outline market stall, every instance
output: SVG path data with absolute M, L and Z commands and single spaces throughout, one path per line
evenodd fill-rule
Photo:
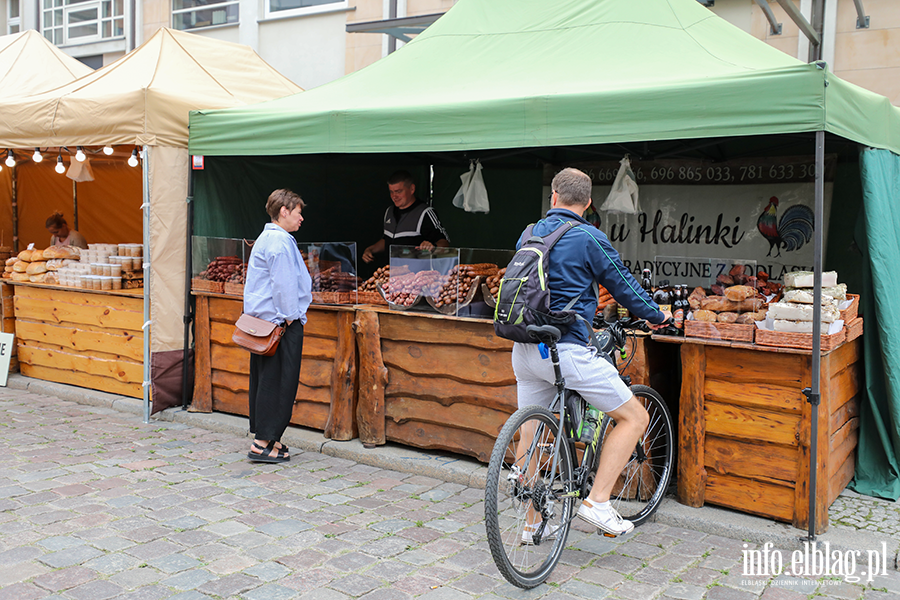
M 186 150 L 188 110 L 202 107 L 233 107 L 302 91 L 259 58 L 250 48 L 163 28 L 137 49 L 112 64 L 71 83 L 45 93 L 0 101 L 0 147 L 11 149 L 19 177 L 17 210 L 23 231 L 43 231 L 44 193 L 66 179 L 54 173 L 52 168 L 33 167 L 30 158 L 35 148 L 55 159 L 65 173 L 78 161 L 75 151 L 84 152 L 94 171 L 94 182 L 77 186 L 83 233 L 96 226 L 88 240 L 99 242 L 142 242 L 142 272 L 147 283 L 141 332 L 151 323 L 152 335 L 145 336 L 143 391 L 148 418 L 151 385 L 155 411 L 180 402 L 184 343 L 182 335 L 184 280 L 189 161 Z M 105 163 L 125 173 L 129 184 L 113 182 L 112 189 L 97 189 L 110 180 L 101 172 Z M 41 249 L 44 234 L 33 233 L 33 241 Z M 32 171 L 36 174 L 31 186 L 24 178 Z
M 857 167 L 857 143 L 888 153 L 900 151 L 900 113 L 888 100 L 838 79 L 822 63 L 804 64 L 739 31 L 692 0 L 643 3 L 575 0 L 551 5 L 535 0 L 484 3 L 463 0 L 405 48 L 363 71 L 307 93 L 255 107 L 191 114 L 190 153 L 205 156 L 208 170 L 197 176 L 198 235 L 241 235 L 250 225 L 227 217 L 238 200 L 229 191 L 228 169 L 239 163 L 256 176 L 256 188 L 270 187 L 280 164 L 302 169 L 323 162 L 338 173 L 340 163 L 374 165 L 389 153 L 403 161 L 433 168 L 431 198 L 453 236 L 447 213 L 461 225 L 454 246 L 511 247 L 523 225 L 539 216 L 546 183 L 542 170 L 590 160 L 618 161 L 624 154 L 646 160 L 696 160 L 702 164 L 657 165 L 638 183 L 674 185 L 698 173 L 726 187 L 733 182 L 719 164 L 744 157 L 781 158 L 786 169 L 792 159 L 807 165 L 801 180 L 809 233 L 803 239 L 811 257 L 795 264 L 814 271 L 813 297 L 821 292 L 822 260 L 849 278 L 861 270 L 860 261 L 846 250 L 853 238 L 846 225 L 863 205 L 867 212 L 890 203 L 889 193 L 875 192 Z M 454 213 L 450 203 L 462 173 L 471 158 L 480 158 L 492 203 L 489 214 Z M 322 239 L 341 239 L 339 209 L 370 210 L 373 203 L 345 193 L 342 181 L 335 179 L 320 199 L 336 212 L 324 213 Z M 640 213 L 646 220 L 630 230 L 633 238 L 658 235 L 661 241 L 687 233 L 692 216 Z M 734 247 L 759 238 L 755 221 L 725 221 L 713 213 L 704 236 Z M 833 211 L 849 211 L 842 227 L 832 218 L 824 246 L 827 195 L 825 146 L 839 157 L 833 187 L 843 194 Z M 822 339 L 809 333 L 811 394 L 826 406 L 834 405 L 831 387 L 820 385 Z M 865 317 L 886 336 L 893 318 L 887 305 Z M 537 183 L 524 195 L 507 194 L 516 181 L 530 178 L 537 171 Z M 741 204 L 727 187 L 709 201 L 720 207 Z M 458 325 L 452 320 L 434 319 L 436 335 L 447 334 Z M 821 484 L 830 490 L 846 485 L 845 469 Z M 412 71 L 418 73 L 415 86 L 398 88 L 393 82 Z M 850 288 L 880 306 L 896 293 L 873 298 L 868 289 Z M 680 408 L 696 411 L 700 399 L 697 395 L 682 396 Z M 762 256 L 728 255 L 729 259 L 767 260 L 765 247 Z M 813 432 L 819 423 L 812 404 L 807 424 Z M 758 352 L 762 360 L 776 361 L 783 353 Z M 766 483 L 750 475 L 746 484 L 760 490 Z M 860 461 L 873 465 L 880 460 L 869 451 Z M 742 174 L 757 176 L 760 171 L 750 163 Z M 756 438 L 753 447 L 768 448 L 769 440 Z M 361 353 L 360 373 L 373 353 Z M 873 270 L 885 269 L 889 263 L 872 260 Z M 795 401 L 804 402 L 799 383 L 793 393 Z M 816 454 L 818 436 L 813 434 L 809 454 Z M 768 210 L 764 202 L 749 209 L 759 214 Z M 406 311 L 395 318 L 419 319 Z M 508 226 L 515 234 L 497 238 Z M 303 179 L 293 179 L 304 196 Z M 803 514 L 791 521 L 802 526 Z M 811 319 L 816 334 L 820 319 Z M 859 188 L 867 190 L 864 206 Z M 721 418 L 741 420 L 726 412 Z M 605 229 L 616 245 L 615 232 Z

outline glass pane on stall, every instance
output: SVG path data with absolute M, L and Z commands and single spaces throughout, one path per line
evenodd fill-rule
M 319 242 L 298 244 L 312 280 L 312 302 L 316 304 L 358 304 L 358 289 L 362 282 L 358 276 L 357 259 L 357 246 L 355 242 Z
M 244 249 L 245 242 L 239 238 L 228 238 L 197 236 L 192 236 L 192 290 L 219 293 L 227 293 L 233 295 L 242 296 L 245 270 Z
M 451 277 L 451 273 L 459 270 L 461 252 L 457 249 L 436 247 L 430 250 L 419 250 L 414 247 L 392 245 L 390 249 L 389 262 L 389 276 L 386 285 L 377 284 L 392 310 L 410 310 L 448 314 L 456 314 L 456 304 L 444 306 L 439 298 L 458 297 L 458 277 Z M 437 309 L 439 303 L 444 310 Z

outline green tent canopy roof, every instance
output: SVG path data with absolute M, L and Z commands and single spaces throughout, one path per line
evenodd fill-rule
M 818 65 L 802 63 L 729 24 L 693 0 L 462 0 L 408 45 L 367 68 L 305 93 L 251 106 L 191 113 L 189 149 L 195 155 L 271 155 L 324 153 L 377 153 L 403 151 L 444 151 L 557 146 L 803 132 L 826 130 L 860 143 L 900 153 L 900 111 L 885 98 L 838 79 Z

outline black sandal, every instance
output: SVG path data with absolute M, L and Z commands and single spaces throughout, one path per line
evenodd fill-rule
M 275 449 L 275 441 L 270 441 L 266 447 L 263 447 L 254 440 L 251 447 L 252 449 L 248 453 L 248 459 L 254 462 L 277 463 L 287 462 L 291 459 L 287 452 L 287 447 L 283 446 L 277 450 L 276 454 L 272 456 L 271 451 Z M 261 452 L 254 452 L 253 449 L 261 450 Z

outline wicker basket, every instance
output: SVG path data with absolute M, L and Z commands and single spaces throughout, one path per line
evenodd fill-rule
M 858 317 L 858 309 L 860 296 L 856 294 L 851 294 L 847 293 L 846 298 L 852 302 L 849 307 L 840 311 L 840 317 L 844 322 L 846 324 Z
M 850 342 L 863 334 L 863 319 L 860 317 L 856 317 L 847 324 L 845 324 L 847 342 Z
M 362 304 L 389 305 L 383 297 L 378 291 L 359 291 L 357 294 L 357 303 Z
M 758 329 L 755 334 L 755 342 L 759 345 L 788 348 L 794 348 L 812 350 L 813 338 L 811 333 L 780 332 Z M 846 327 L 837 333 L 830 335 L 821 335 L 821 351 L 826 352 L 833 350 L 842 344 L 846 339 L 846 333 L 847 329 Z
M 199 291 L 217 293 L 224 293 L 224 284 L 221 282 L 217 282 L 204 279 L 192 278 L 192 291 Z
M 243 296 L 244 284 L 229 282 L 224 282 L 223 287 L 224 293 L 230 295 Z
M 328 292 L 320 291 L 313 291 L 312 294 L 312 302 L 318 304 L 338 304 L 338 293 L 329 291 Z
M 742 324 L 711 322 L 707 322 L 692 320 L 685 320 L 684 325 L 685 337 L 692 337 L 715 340 L 742 342 L 753 343 L 756 326 L 753 324 Z

